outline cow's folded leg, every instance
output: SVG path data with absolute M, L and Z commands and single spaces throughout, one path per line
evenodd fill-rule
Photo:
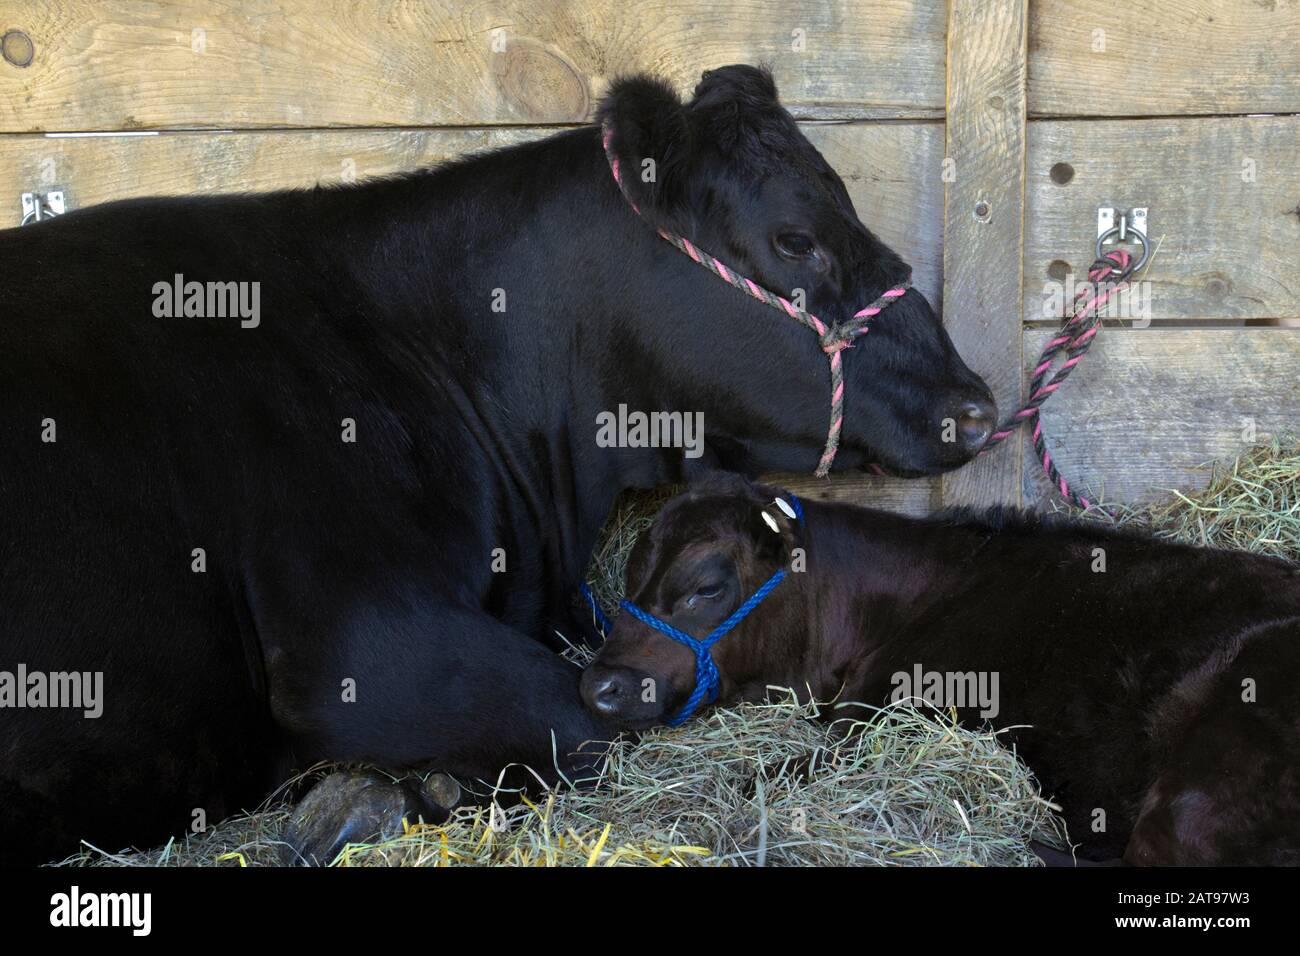
M 603 757 L 605 742 L 616 732 L 586 710 L 577 691 L 581 671 L 538 641 L 477 610 L 432 604 L 404 607 L 383 617 L 379 627 L 373 615 L 360 616 L 361 632 L 332 635 L 324 652 L 319 643 L 305 644 L 299 653 L 290 646 L 271 656 L 270 678 L 272 707 L 278 724 L 286 731 L 299 767 L 320 759 L 376 765 L 397 775 L 412 769 L 436 768 L 466 780 L 516 787 L 539 781 L 548 784 L 588 777 Z M 376 808 L 399 819 L 404 805 L 392 792 Z M 380 800 L 381 793 L 353 783 L 363 801 Z

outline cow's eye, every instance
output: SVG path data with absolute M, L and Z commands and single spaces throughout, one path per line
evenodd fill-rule
M 774 235 L 774 245 L 779 254 L 788 259 L 807 259 L 813 257 L 816 247 L 814 241 L 808 236 L 802 233 L 790 232 L 784 232 Z

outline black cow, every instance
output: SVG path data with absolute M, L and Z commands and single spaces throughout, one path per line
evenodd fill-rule
M 1148 864 L 1300 864 L 1300 567 L 1268 557 L 1191 547 L 1087 523 L 1003 510 L 980 516 L 952 513 L 921 520 L 848 505 L 805 502 L 803 519 L 790 519 L 776 500 L 783 492 L 732 475 L 704 478 L 667 504 L 630 556 L 626 589 L 634 608 L 697 639 L 708 635 L 781 566 L 790 570 L 750 615 L 712 647 L 723 701 L 761 699 L 771 684 L 820 699 L 874 705 L 912 697 L 940 706 L 957 705 L 962 720 L 999 726 L 1062 810 L 1081 858 Z M 677 713 L 695 686 L 695 658 L 687 647 L 625 611 L 581 682 L 591 710 L 628 728 L 645 728 Z M 827 711 L 830 716 L 863 716 L 860 706 Z
M 617 82 L 599 109 L 624 169 L 657 160 L 654 183 L 627 177 L 639 217 L 616 188 L 596 126 L 367 185 L 258 195 L 121 201 L 0 234 L 0 269 L 7 280 L 0 322 L 0 671 L 102 673 L 102 716 L 66 709 L 0 707 L 0 859 L 43 860 L 87 838 L 99 845 L 137 844 L 254 803 L 292 769 L 326 758 L 492 777 L 505 762 L 522 761 L 544 773 L 608 725 L 585 710 L 554 631 L 584 635 L 572 599 L 602 521 L 619 492 L 677 480 L 702 461 L 748 472 L 811 469 L 823 445 L 828 414 L 826 358 L 808 330 L 709 274 L 656 236 L 654 226 L 671 227 L 755 281 L 787 296 L 805 289 L 808 309 L 835 323 L 907 277 L 908 267 L 859 222 L 840 179 L 798 131 L 765 71 L 737 65 L 706 73 L 688 104 L 648 77 Z M 963 364 L 923 296 L 909 291 L 846 356 L 847 412 L 839 468 L 879 464 L 905 474 L 932 473 L 964 463 L 982 443 L 995 416 L 987 386 Z M 598 416 L 619 408 L 704 414 L 703 457 L 686 460 L 680 447 L 599 447 Z M 956 441 L 944 441 L 944 419 L 961 421 Z

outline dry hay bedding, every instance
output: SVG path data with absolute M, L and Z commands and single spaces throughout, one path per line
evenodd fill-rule
M 653 866 L 862 864 L 915 865 L 1027 865 L 1037 862 L 1027 845 L 1031 838 L 1062 846 L 1063 827 L 1022 763 L 998 743 L 997 732 L 957 728 L 948 715 L 890 706 L 864 722 L 814 723 L 815 708 L 779 695 L 770 703 L 717 708 L 677 729 L 661 728 L 612 747 L 599 787 L 553 791 L 536 801 L 460 809 L 442 826 L 418 825 L 384 842 L 348 846 L 333 865 Z M 1158 536 L 1300 559 L 1300 445 L 1273 442 L 1215 469 L 1207 489 L 1192 496 L 1177 492 L 1154 508 L 1120 509 L 1105 521 L 1147 527 Z M 89 847 L 64 862 L 69 865 L 258 865 L 278 863 L 287 808 L 276 804 L 150 851 L 113 853 Z M 660 493 L 624 498 L 612 514 L 590 572 L 590 584 L 605 607 L 617 605 L 627 553 L 667 496 Z

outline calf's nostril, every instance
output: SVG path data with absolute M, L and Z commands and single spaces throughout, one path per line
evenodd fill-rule
M 991 403 L 972 403 L 964 404 L 960 409 L 957 418 L 957 429 L 961 444 L 968 450 L 978 450 L 988 439 L 994 427 L 996 412 Z
M 622 681 L 616 676 L 608 676 L 598 680 L 592 688 L 590 700 L 593 708 L 602 714 L 614 714 L 620 709 L 622 700 Z

